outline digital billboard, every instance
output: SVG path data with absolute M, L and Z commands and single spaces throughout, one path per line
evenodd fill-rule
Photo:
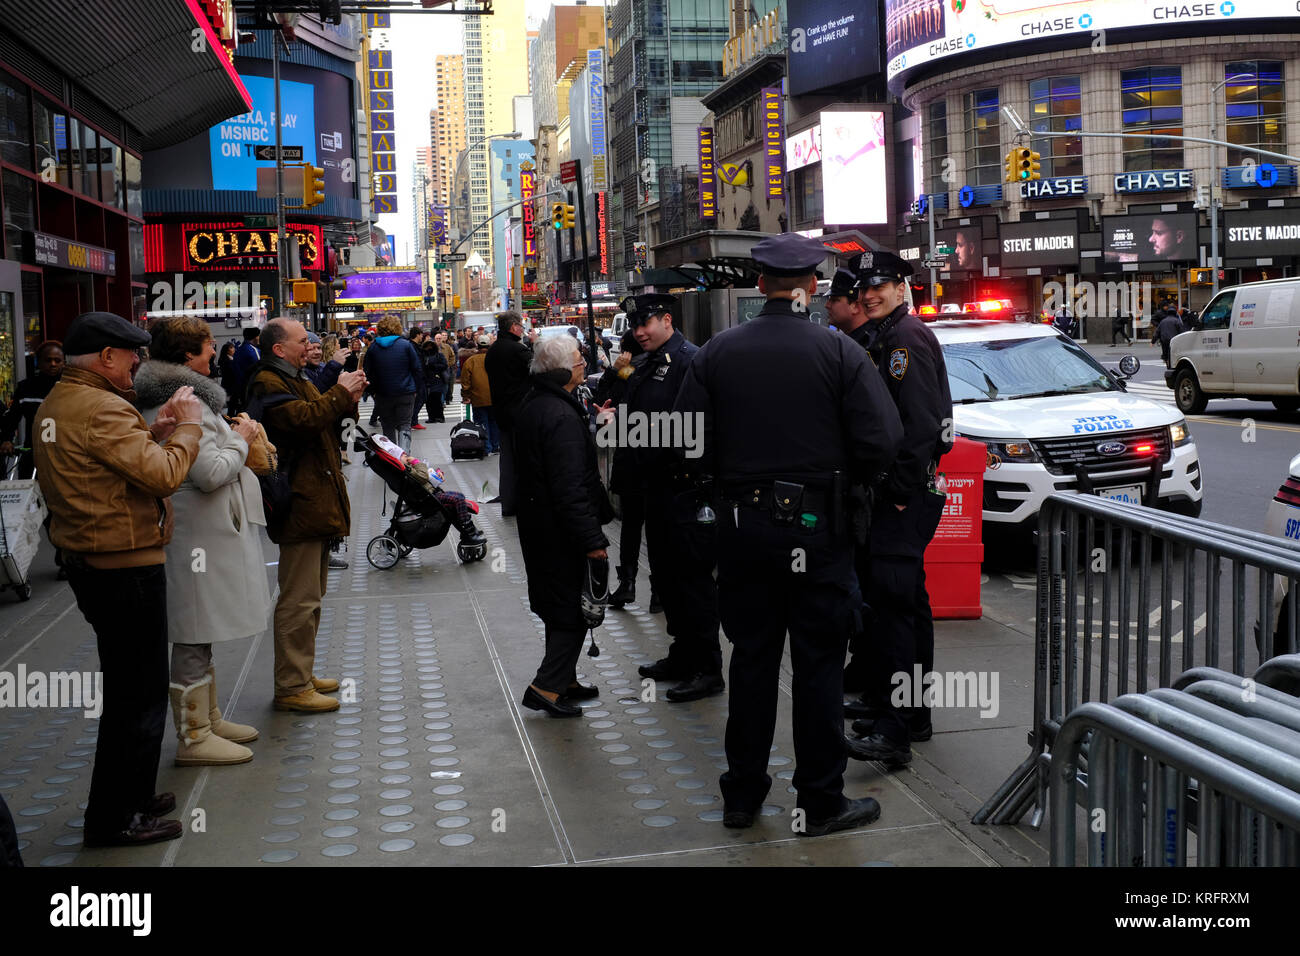
M 1149 214 L 1103 217 L 1102 234 L 1102 245 L 1104 260 L 1109 263 L 1155 263 L 1165 261 L 1183 261 L 1197 258 L 1197 217 L 1195 213 L 1154 213 Z
M 423 295 L 422 274 L 417 270 L 377 270 L 359 272 L 345 277 L 347 289 L 336 295 L 335 302 L 360 304 L 401 300 L 421 300 Z
M 1077 266 L 1079 258 L 1078 221 L 1074 218 L 1023 221 L 999 224 L 1000 267 L 1004 269 L 1019 268 Z
M 824 111 L 819 115 L 822 134 L 823 221 L 829 225 L 863 225 L 888 223 L 886 184 L 885 115 L 878 111 Z
M 979 272 L 983 270 L 982 239 L 982 228 L 978 221 L 969 225 L 939 230 L 935 233 L 936 245 L 951 247 L 954 251 L 946 256 L 947 262 L 945 267 L 948 271 Z
M 791 96 L 797 96 L 860 79 L 881 72 L 879 27 L 875 7 L 864 4 L 846 4 L 841 0 L 787 0 L 788 42 L 788 91 Z
M 1300 247 L 1300 208 L 1275 208 L 1251 210 L 1225 210 L 1224 217 L 1223 253 L 1224 258 L 1260 258 L 1281 256 L 1286 257 L 1293 256 Z
M 238 72 L 253 101 L 249 111 L 212 126 L 208 131 L 173 146 L 149 152 L 143 165 L 144 185 L 149 190 L 229 190 L 255 192 L 257 169 L 274 167 L 274 161 L 257 158 L 256 149 L 275 146 L 275 99 L 270 62 L 238 57 Z M 356 199 L 356 165 L 352 81 L 339 73 L 291 64 L 282 64 L 281 93 L 283 119 L 281 125 L 281 145 L 302 148 L 303 162 L 325 169 L 325 195 L 342 199 Z
M 1294 0 L 1224 0 L 1201 3 L 1106 0 L 903 0 L 884 0 L 887 67 L 887 77 L 891 82 L 909 70 L 942 59 L 999 46 L 1058 37 L 1077 36 L 1080 43 L 1091 43 L 1103 31 L 1129 28 L 1204 25 L 1208 32 L 1220 32 L 1238 21 L 1300 17 L 1300 10 Z M 1239 32 L 1252 32 L 1244 24 Z

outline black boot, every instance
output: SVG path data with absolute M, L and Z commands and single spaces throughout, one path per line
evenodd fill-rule
M 459 529 L 460 537 L 460 543 L 470 545 L 485 544 L 487 540 L 484 534 L 470 521 L 466 527 Z
M 635 585 L 636 573 L 635 568 L 629 571 L 622 568 L 616 568 L 619 583 L 617 588 L 610 594 L 608 603 L 610 607 L 621 609 L 627 604 L 635 601 Z

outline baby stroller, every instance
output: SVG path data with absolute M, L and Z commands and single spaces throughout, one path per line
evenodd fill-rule
M 461 537 L 456 549 L 459 559 L 466 564 L 482 560 L 487 554 L 487 539 L 467 515 L 478 512 L 477 504 L 453 492 L 439 493 L 435 486 L 443 479 L 435 468 L 422 473 L 423 466 L 412 460 L 403 461 L 401 450 L 382 436 L 369 435 L 358 427 L 357 432 L 363 441 L 366 467 L 380 476 L 397 497 L 388 530 L 369 541 L 366 550 L 367 561 L 378 570 L 389 570 L 415 548 L 425 549 L 440 545 L 453 525 L 457 525 Z M 458 514 L 457 504 L 465 509 L 464 514 Z

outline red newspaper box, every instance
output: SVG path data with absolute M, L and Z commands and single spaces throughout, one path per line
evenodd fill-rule
M 957 437 L 952 450 L 940 460 L 937 471 L 943 475 L 946 483 L 947 497 L 943 515 L 935 535 L 924 556 L 926 583 L 934 618 L 939 619 L 971 619 L 981 617 L 981 566 L 984 548 L 982 541 L 982 487 L 987 458 L 987 447 L 982 443 Z

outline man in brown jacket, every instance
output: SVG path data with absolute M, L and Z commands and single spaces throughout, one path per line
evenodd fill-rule
M 168 655 L 164 547 L 171 538 L 170 496 L 182 484 L 199 450 L 202 408 L 190 387 L 183 387 L 161 408 L 151 429 L 133 405 L 132 377 L 137 348 L 150 342 L 149 334 L 114 314 L 85 313 L 73 321 L 65 341 L 67 368 L 36 413 L 33 448 L 38 480 L 51 516 L 50 539 L 61 552 L 78 606 L 95 631 L 106 696 L 100 723 L 84 829 L 85 846 L 138 845 L 181 836 L 179 821 L 157 819 L 176 805 L 173 795 L 154 793 L 168 705 Z
M 473 420 L 484 427 L 486 434 L 486 454 L 494 454 L 500 451 L 500 435 L 497 422 L 493 411 L 491 390 L 485 362 L 489 346 L 488 338 L 484 336 L 478 340 L 478 350 L 464 361 L 460 374 L 462 402 L 470 405 L 473 410 Z
M 268 514 L 268 535 L 280 548 L 278 578 L 280 591 L 273 617 L 274 637 L 275 709 L 317 713 L 337 710 L 340 702 L 319 692 L 338 690 L 338 680 L 314 678 L 312 671 L 322 601 L 326 590 L 330 541 L 350 534 L 350 504 L 339 451 L 340 430 L 348 418 L 355 422 L 358 401 L 367 382 L 362 371 L 340 373 L 337 383 L 322 395 L 302 372 L 307 357 L 308 333 L 300 322 L 274 318 L 263 328 L 261 340 L 262 361 L 253 369 L 247 394 L 249 414 L 263 422 L 269 438 L 279 451 L 281 467 L 287 469 L 293 498 L 287 514 Z

